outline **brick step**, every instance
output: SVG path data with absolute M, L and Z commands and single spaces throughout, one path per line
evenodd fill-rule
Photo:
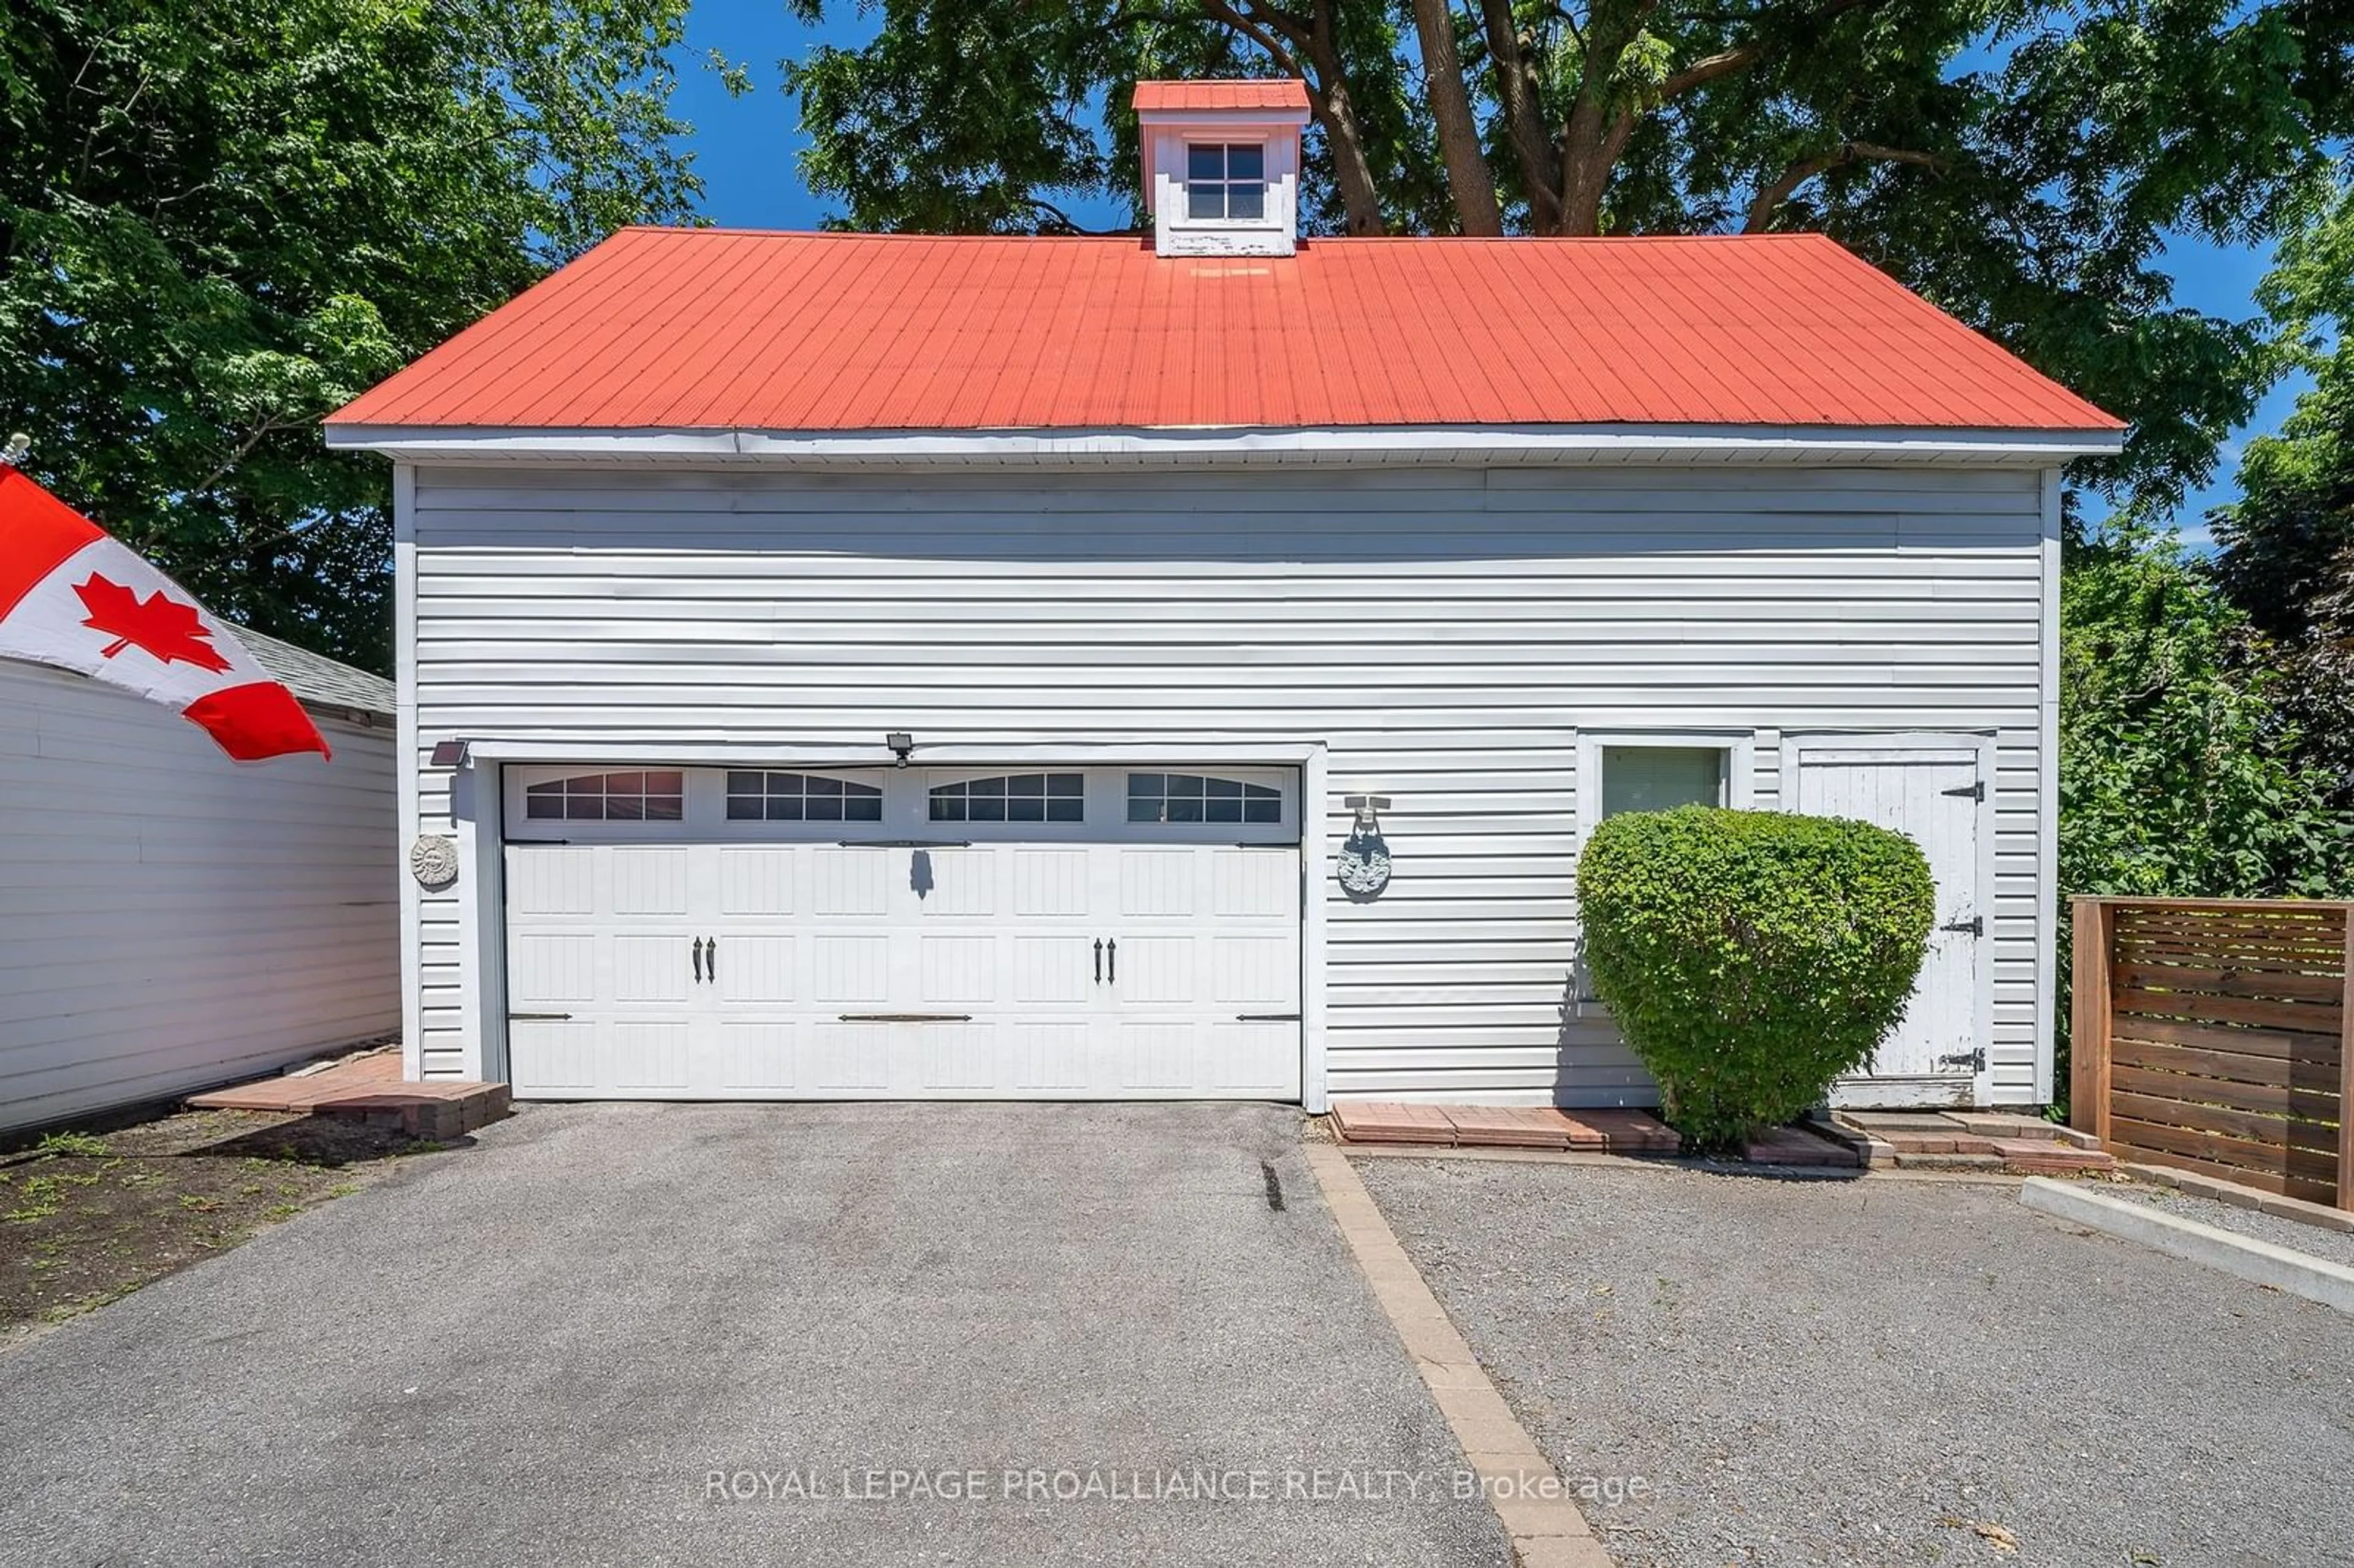
M 1968 1113 L 1937 1114 L 1840 1112 L 1829 1118 L 1818 1115 L 1808 1123 L 1812 1132 L 1846 1142 L 1867 1167 L 1994 1173 L 2044 1174 L 2114 1170 L 2116 1160 L 2085 1134 L 2041 1123 L 2062 1137 L 2045 1135 L 2009 1136 L 2031 1125 L 2029 1118 L 1971 1118 L 1984 1132 L 1972 1132 L 1963 1122 Z
M 507 1084 L 448 1080 L 403 1082 L 401 1053 L 394 1046 L 193 1096 L 186 1102 L 195 1107 L 345 1118 L 370 1126 L 400 1128 L 413 1137 L 443 1142 L 511 1114 L 511 1092 Z
M 1833 1113 L 1832 1124 L 1898 1149 L 1920 1152 L 1990 1153 L 1998 1143 L 2040 1142 L 2097 1151 L 2099 1140 L 2086 1132 L 2020 1113 L 1963 1111 L 1897 1112 L 1843 1110 Z
M 312 1115 L 350 1119 L 370 1127 L 400 1128 L 411 1137 L 437 1141 L 452 1140 L 512 1113 L 511 1092 L 506 1084 L 466 1083 L 446 1086 L 403 1085 L 384 1092 L 350 1094 L 313 1106 Z M 437 1093 L 408 1093 L 419 1088 L 433 1088 Z
M 1673 1154 L 1681 1147 L 1679 1135 L 1648 1112 L 1628 1109 L 1565 1109 L 1540 1107 L 1439 1106 L 1404 1102 L 1336 1102 L 1331 1113 L 1335 1129 L 1349 1143 L 1585 1150 L 1622 1154 Z

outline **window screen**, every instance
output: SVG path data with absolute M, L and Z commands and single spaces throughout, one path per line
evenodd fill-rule
M 1693 804 L 1718 806 L 1725 803 L 1729 752 L 1720 747 L 1606 747 L 1602 751 L 1601 813 L 1605 818 L 1626 811 L 1659 810 Z

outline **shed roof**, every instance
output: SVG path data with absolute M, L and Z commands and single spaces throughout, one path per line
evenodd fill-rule
M 623 230 L 332 416 L 331 426 L 856 432 L 1166 429 L 1674 425 L 2115 432 L 2122 424 L 1829 239 L 1810 235 L 1594 239 L 1321 238 L 1292 257 L 1157 258 L 1149 238 L 934 237 L 639 228 Z
M 306 705 L 355 710 L 390 718 L 396 714 L 397 689 L 393 683 L 376 675 L 243 626 L 235 627 L 235 637 L 254 653 L 255 660 Z

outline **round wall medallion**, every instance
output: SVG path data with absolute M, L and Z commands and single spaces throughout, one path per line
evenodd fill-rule
M 1383 891 L 1392 875 L 1391 855 L 1383 838 L 1373 834 L 1352 834 L 1344 842 L 1336 859 L 1336 877 L 1346 893 L 1359 896 L 1372 896 Z
M 457 846 L 452 840 L 445 836 L 427 834 L 419 836 L 413 844 L 409 858 L 410 869 L 417 881 L 426 888 L 435 890 L 446 887 L 456 881 L 459 872 L 459 858 Z

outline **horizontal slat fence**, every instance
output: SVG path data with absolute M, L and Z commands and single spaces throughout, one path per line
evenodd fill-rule
M 2354 946 L 2348 902 L 2078 898 L 2074 899 L 2071 1121 L 2122 1157 L 2187 1169 L 2281 1194 L 2354 1209 L 2354 1129 L 2343 1111 L 2354 1096 Z

